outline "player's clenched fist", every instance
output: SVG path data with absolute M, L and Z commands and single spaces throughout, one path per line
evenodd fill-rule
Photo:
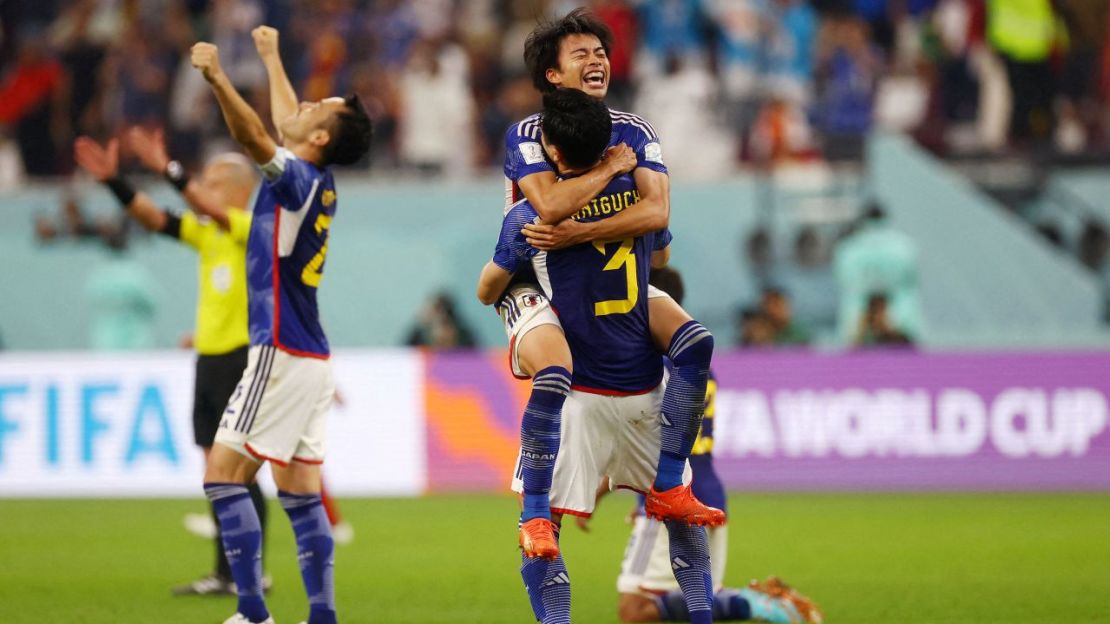
M 210 82 L 222 72 L 218 56 L 218 48 L 213 44 L 205 42 L 198 42 L 192 47 L 191 54 L 191 62 L 194 67 L 201 71 L 206 80 Z
M 626 173 L 631 171 L 636 168 L 638 161 L 636 154 L 627 144 L 623 143 L 608 148 L 604 157 L 606 165 L 610 167 L 610 171 L 617 173 Z
M 278 41 L 279 33 L 277 29 L 267 26 L 259 26 L 251 31 L 256 48 L 260 56 L 264 57 L 278 55 Z

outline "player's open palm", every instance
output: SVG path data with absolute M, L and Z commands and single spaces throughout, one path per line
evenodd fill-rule
M 205 79 L 210 82 L 220 75 L 222 71 L 219 61 L 217 45 L 205 42 L 199 42 L 194 44 L 191 50 L 191 63 L 196 69 L 200 70 Z
M 129 128 L 126 136 L 128 148 L 134 153 L 145 167 L 157 173 L 164 172 L 170 160 L 165 146 L 164 131 L 160 128 L 150 129 L 137 126 Z
M 76 139 L 74 146 L 75 159 L 78 165 L 99 181 L 103 181 L 115 177 L 118 171 L 118 139 L 111 139 L 105 148 L 92 139 L 86 136 L 81 136 Z
M 251 34 L 255 44 L 257 51 L 261 57 L 274 56 L 278 55 L 278 49 L 279 31 L 273 27 L 267 26 L 260 26 L 252 30 Z

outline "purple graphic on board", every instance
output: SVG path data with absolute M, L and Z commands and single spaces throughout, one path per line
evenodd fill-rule
M 909 490 L 1110 490 L 1110 353 L 923 354 L 911 352 L 874 352 L 837 355 L 766 352 L 716 356 L 713 367 L 719 383 L 714 452 L 717 469 L 728 488 L 756 490 L 809 489 Z

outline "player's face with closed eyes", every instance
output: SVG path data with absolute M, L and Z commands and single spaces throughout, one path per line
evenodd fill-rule
M 559 87 L 579 89 L 600 100 L 606 96 L 610 78 L 610 61 L 605 50 L 597 36 L 588 34 L 572 34 L 561 39 L 558 60 L 558 68 L 547 69 L 547 80 Z
M 312 102 L 302 102 L 295 113 L 284 120 L 281 124 L 282 135 L 288 140 L 295 141 L 307 141 L 315 130 L 328 130 L 331 125 L 331 118 L 344 107 L 344 99 L 339 97 L 334 97 Z

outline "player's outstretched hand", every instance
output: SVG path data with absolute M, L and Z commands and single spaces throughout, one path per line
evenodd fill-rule
M 126 137 L 128 148 L 137 156 L 144 166 L 156 173 L 164 173 L 170 161 L 165 145 L 164 134 L 162 128 L 149 129 L 138 126 L 133 126 L 128 130 Z
M 613 175 L 618 175 L 630 172 L 636 168 L 638 161 L 636 154 L 627 144 L 623 143 L 608 148 L 604 157 L 604 161 Z
M 75 159 L 78 165 L 99 181 L 104 181 L 116 176 L 118 172 L 118 139 L 111 139 L 105 148 L 92 139 L 86 136 L 81 136 L 76 139 L 74 146 Z
M 279 31 L 273 27 L 267 26 L 260 26 L 252 30 L 251 34 L 260 57 L 265 58 L 279 55 L 279 48 L 278 44 L 279 36 Z
M 554 225 L 525 224 L 523 233 L 528 244 L 542 251 L 548 251 L 572 246 L 586 241 L 585 237 L 586 229 L 584 225 L 572 219 L 568 218 Z
M 200 71 L 207 81 L 212 82 L 223 73 L 220 65 L 217 46 L 213 44 L 205 42 L 199 42 L 194 44 L 191 50 L 191 64 Z

